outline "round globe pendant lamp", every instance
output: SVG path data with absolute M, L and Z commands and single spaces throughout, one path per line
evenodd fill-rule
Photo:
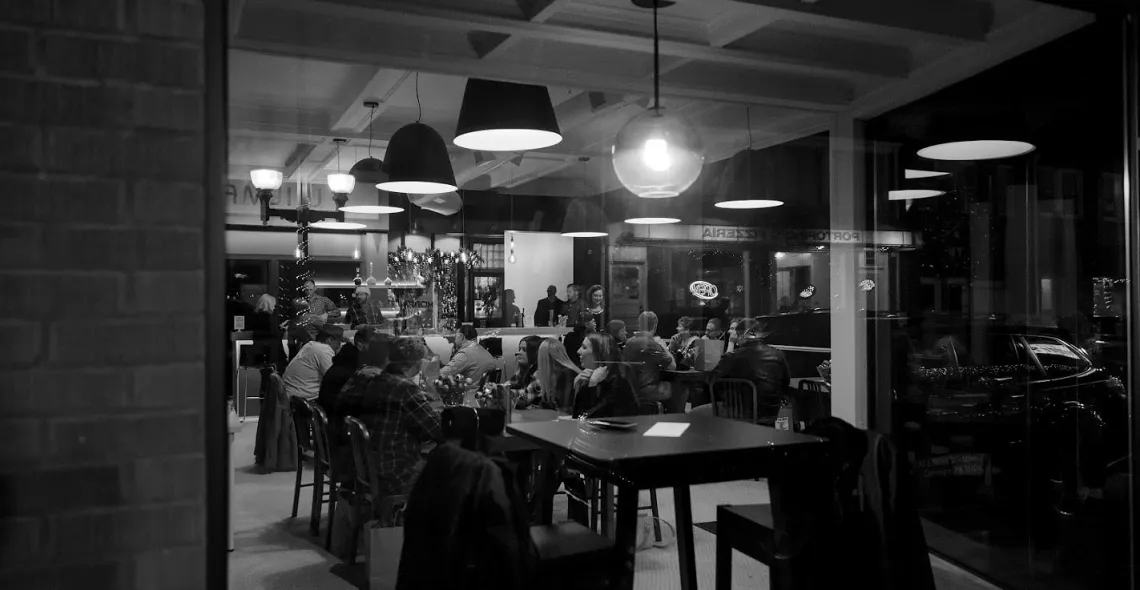
M 665 198 L 676 197 L 691 186 L 698 178 L 704 162 L 703 144 L 697 132 L 682 119 L 668 113 L 660 105 L 659 39 L 657 14 L 658 8 L 672 4 L 661 0 L 635 0 L 635 4 L 644 7 L 652 6 L 654 30 L 654 103 L 650 109 L 629 121 L 619 132 L 612 149 L 612 160 L 615 173 L 621 183 L 634 194 L 643 198 Z
M 547 89 L 541 86 L 511 83 L 472 78 L 467 81 L 456 130 L 455 145 L 468 149 L 486 151 L 524 151 L 540 149 L 558 144 L 562 138 L 553 106 Z

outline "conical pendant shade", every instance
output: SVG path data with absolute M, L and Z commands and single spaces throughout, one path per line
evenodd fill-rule
M 607 222 L 603 211 L 593 202 L 584 198 L 578 198 L 569 206 L 563 222 L 561 235 L 567 237 L 602 237 L 608 235 Z
M 469 149 L 489 151 L 524 151 L 545 148 L 559 143 L 562 138 L 553 106 L 547 88 L 540 86 L 493 81 L 471 78 L 467 83 L 456 130 L 455 145 Z
M 393 136 L 387 148 L 385 170 L 389 177 L 387 181 L 377 184 L 377 188 L 388 191 L 412 194 L 437 194 L 456 190 L 456 180 L 446 145 L 440 135 L 432 128 L 421 123 L 412 123 L 401 128 Z
M 384 171 L 384 163 L 377 158 L 367 157 L 356 162 L 351 168 L 349 173 L 355 177 L 357 183 L 362 184 L 379 184 L 388 180 L 388 176 Z

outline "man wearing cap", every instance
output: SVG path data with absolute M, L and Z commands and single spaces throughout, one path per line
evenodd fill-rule
M 358 286 L 355 291 L 353 303 L 347 311 L 345 323 L 353 329 L 359 329 L 365 326 L 376 326 L 384 323 L 381 307 L 379 303 L 370 300 L 371 290 L 365 286 Z
M 313 399 L 318 397 L 322 378 L 333 364 L 333 358 L 343 342 L 343 329 L 337 326 L 325 325 L 320 328 L 314 341 L 306 343 L 288 364 L 282 377 L 285 392 L 291 396 Z

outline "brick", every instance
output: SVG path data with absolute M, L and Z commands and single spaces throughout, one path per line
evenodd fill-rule
M 73 560 L 85 558 L 113 557 L 127 553 L 162 547 L 199 544 L 203 542 L 205 517 L 203 508 L 199 505 L 129 508 L 101 513 L 60 516 L 50 520 L 50 545 L 54 550 L 56 559 Z
M 197 414 L 170 414 L 139 417 L 111 417 L 72 419 L 62 418 L 50 422 L 49 433 L 51 445 L 47 458 L 60 463 L 74 464 L 113 461 L 143 457 L 156 457 L 173 454 L 188 454 L 204 451 L 203 430 L 201 416 Z
M 106 79 L 132 80 L 132 72 L 136 67 L 137 49 L 127 42 L 114 40 L 84 38 L 61 34 L 44 34 L 40 41 L 40 62 L 46 73 L 55 76 L 82 79 Z
M 185 39 L 202 39 L 204 30 L 204 17 L 202 7 L 202 2 L 190 0 L 130 0 L 128 6 L 133 5 L 129 10 L 133 15 L 134 29 L 138 34 L 159 37 Z
M 0 517 L 31 516 L 44 515 L 53 512 L 115 506 L 123 502 L 119 468 L 115 466 L 80 467 L 79 468 L 13 472 L 0 475 L 0 489 L 5 489 L 6 501 L 0 504 Z
M 132 294 L 125 310 L 134 313 L 170 312 L 173 308 L 185 313 L 198 313 L 204 310 L 204 274 L 200 271 L 158 272 L 139 272 L 132 277 Z
M 204 127 L 204 97 L 201 91 L 174 90 L 161 88 L 144 88 L 135 91 L 133 112 L 135 125 L 141 128 L 166 129 L 186 131 L 198 131 Z
M 129 370 L 100 368 L 96 369 L 39 369 L 31 371 L 18 371 L 0 372 L 0 406 L 6 415 L 80 414 L 127 408 L 133 384 L 133 373 Z
M 201 232 L 188 230 L 143 230 L 141 238 L 139 256 L 139 269 L 194 270 L 203 268 L 203 244 Z
M 38 128 L 19 126 L 0 126 L 0 137 L 4 137 L 4 141 L 0 143 L 0 171 L 11 172 L 19 172 L 36 171 L 42 166 L 44 141 L 42 132 Z
M 122 481 L 120 485 L 123 492 L 125 501 L 139 504 L 192 500 L 205 498 L 205 458 L 203 453 L 195 456 L 171 458 L 142 459 L 132 462 L 121 471 Z
M 27 318 L 37 318 L 47 315 L 65 318 L 99 316 L 117 313 L 122 305 L 124 276 L 112 273 L 84 273 L 80 275 L 46 272 L 16 272 L 0 273 L 0 317 Z
M 4 91 L 0 93 L 0 122 L 14 123 L 18 124 L 38 119 L 38 114 L 40 106 L 40 84 L 33 81 L 9 78 L 2 81 Z
M 142 131 L 133 136 L 129 149 L 131 166 L 131 172 L 142 178 L 165 180 L 202 182 L 205 144 L 200 134 Z
M 5 224 L 0 221 L 0 269 L 36 268 L 44 264 L 43 247 L 43 231 L 40 226 L 29 224 Z
M 101 366 L 201 360 L 204 356 L 203 322 L 200 316 L 187 318 L 180 314 L 172 318 L 140 320 L 107 320 L 75 321 L 53 324 L 50 329 L 50 358 L 56 366 Z
M 143 589 L 184 590 L 198 590 L 207 586 L 205 578 L 206 551 L 204 547 L 198 546 L 147 552 L 136 557 L 134 566 L 135 572 L 134 588 Z
M 180 46 L 159 42 L 140 42 L 139 53 L 137 57 L 137 70 L 133 71 L 133 80 L 147 83 L 156 86 L 167 86 L 185 88 L 202 88 L 204 84 L 204 55 L 201 48 Z
M 44 143 L 43 168 L 48 171 L 69 174 L 111 177 L 124 175 L 131 167 L 131 153 L 133 149 L 133 140 L 126 132 L 72 128 L 48 129 Z
M 135 230 L 110 228 L 81 228 L 53 226 L 48 230 L 47 245 L 48 255 L 53 265 L 62 270 L 109 270 L 133 268 L 138 262 L 139 232 Z
M 100 85 L 96 86 L 59 83 L 44 83 L 38 89 L 40 96 L 37 112 L 39 121 L 46 125 L 82 127 L 128 129 L 133 127 L 134 115 L 133 109 L 134 93 L 128 89 Z
M 39 361 L 43 351 L 43 331 L 40 323 L 33 321 L 7 320 L 0 320 L 0 350 L 5 351 L 0 357 L 0 368 L 22 368 L 32 366 Z
M 9 175 L 0 179 L 11 197 L 6 214 L 11 220 L 59 224 L 71 223 L 92 224 L 117 224 L 123 221 L 123 204 L 126 199 L 125 183 L 115 180 L 85 179 L 81 181 L 48 178 L 42 179 L 26 175 Z
M 206 200 L 204 187 L 200 184 L 173 182 L 164 182 L 146 180 L 134 183 L 131 200 L 134 220 L 144 225 L 168 225 L 201 228 L 204 221 Z
M 46 432 L 45 424 L 42 420 L 29 418 L 0 419 L 0 431 L 4 432 L 4 444 L 0 446 L 0 465 L 6 466 L 14 464 L 26 464 L 29 459 L 34 459 L 42 455 L 47 445 L 45 436 Z
M 27 32 L 6 30 L 0 37 L 0 71 L 22 73 L 28 73 L 34 71 L 35 67 L 33 56 L 33 46 L 32 35 Z
M 7 565 L 12 564 L 21 564 L 36 559 L 45 553 L 47 530 L 43 520 L 32 518 L 5 518 L 0 520 L 0 563 Z M 7 589 L 13 587 L 5 583 L 0 583 L 0 588 Z M 0 582 L 4 582 L 5 578 L 0 578 Z
M 7 590 L 70 590 L 76 588 L 128 588 L 133 576 L 129 567 L 113 560 L 100 563 L 67 564 L 49 563 L 41 556 L 36 556 L 41 568 L 0 575 L 0 588 Z
M 137 408 L 148 408 L 200 409 L 206 392 L 205 379 L 205 366 L 200 363 L 150 366 L 136 369 L 130 406 Z
M 53 5 L 52 24 L 60 27 L 88 31 L 99 32 L 120 31 L 124 29 L 124 23 L 122 5 L 122 0 L 51 0 Z
M 0 22 L 11 23 L 23 23 L 32 24 L 45 23 L 50 17 L 50 3 L 42 0 L 4 0 L 0 5 Z

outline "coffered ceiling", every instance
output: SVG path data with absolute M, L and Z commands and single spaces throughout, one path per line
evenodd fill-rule
M 467 76 L 548 86 L 565 139 L 555 147 L 522 154 L 478 153 L 452 147 L 452 161 L 461 187 L 553 196 L 579 196 L 618 188 L 607 155 L 617 129 L 647 106 L 652 92 L 652 13 L 625 0 L 232 0 L 230 56 L 230 175 L 245 178 L 251 168 L 271 167 L 283 170 L 291 181 L 318 181 L 338 167 L 332 138 L 348 138 L 339 163 L 344 170 L 368 153 L 368 99 L 379 103 L 372 129 L 372 154 L 382 159 L 387 141 L 399 127 L 420 118 L 451 141 Z M 838 112 L 866 118 L 911 101 L 1088 24 L 1091 15 L 1027 0 L 682 0 L 660 11 L 662 103 L 698 128 L 712 162 L 750 146 L 760 148 L 825 130 Z

